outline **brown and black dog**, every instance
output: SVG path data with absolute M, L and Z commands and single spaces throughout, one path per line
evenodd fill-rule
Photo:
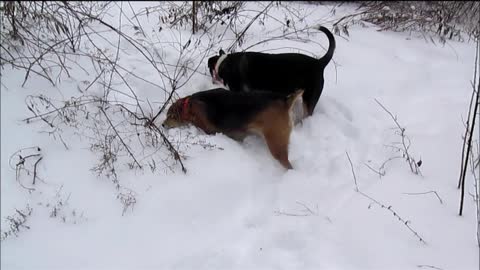
M 294 106 L 303 94 L 303 90 L 299 90 L 288 96 L 267 92 L 253 92 L 249 93 L 228 91 L 222 88 L 217 88 L 196 93 L 178 100 L 169 107 L 167 117 L 162 126 L 167 129 L 192 124 L 208 134 L 222 133 L 235 140 L 241 141 L 250 133 L 260 134 L 265 140 L 272 155 L 276 159 L 287 169 L 292 169 L 288 156 L 289 140 L 295 117 L 292 110 Z
M 255 52 L 239 52 L 226 54 L 221 49 L 219 55 L 213 56 L 208 59 L 208 67 L 214 83 L 220 83 L 227 87 L 232 91 L 237 92 L 269 91 L 286 95 L 290 94 L 299 89 L 304 89 L 303 100 L 305 117 L 312 115 L 323 90 L 324 84 L 324 70 L 332 58 L 335 50 L 336 44 L 335 39 L 331 32 L 323 26 L 319 26 L 318 29 L 327 35 L 329 42 L 329 47 L 326 53 L 322 58 L 318 59 L 302 54 L 296 53 L 283 53 L 275 54 Z

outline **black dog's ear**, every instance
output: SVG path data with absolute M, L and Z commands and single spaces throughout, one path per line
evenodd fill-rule
M 219 54 L 221 56 L 225 54 L 226 53 L 222 50 L 224 49 L 220 49 Z
M 208 59 L 208 68 L 211 76 L 212 75 L 213 77 L 213 72 L 215 68 L 216 63 L 219 57 L 220 56 L 213 56 Z

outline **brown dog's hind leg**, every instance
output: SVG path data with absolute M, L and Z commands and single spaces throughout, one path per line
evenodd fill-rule
M 261 113 L 249 124 L 248 129 L 250 131 L 262 135 L 269 149 L 272 156 L 281 163 L 281 165 L 287 169 L 294 169 L 288 159 L 288 153 L 289 141 L 293 123 L 290 118 L 291 102 L 277 102 Z M 288 100 L 292 101 L 295 99 L 290 99 Z
M 288 158 L 288 138 L 285 138 L 285 136 L 279 136 L 279 134 L 276 134 L 272 132 L 268 132 L 264 135 L 267 144 L 271 153 L 273 157 L 279 161 L 282 165 L 284 167 L 287 169 L 293 169 L 293 168 Z
M 288 150 L 291 128 L 287 121 L 280 122 L 275 120 L 276 124 L 265 127 L 263 131 L 264 138 L 273 157 L 279 161 L 285 169 L 293 169 L 293 168 L 288 158 Z

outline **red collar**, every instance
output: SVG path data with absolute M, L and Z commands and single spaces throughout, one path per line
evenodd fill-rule
M 182 116 L 185 119 L 187 119 L 188 114 L 187 110 L 188 112 L 189 99 L 187 96 L 183 101 Z

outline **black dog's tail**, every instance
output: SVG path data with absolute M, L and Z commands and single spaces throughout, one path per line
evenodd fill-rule
M 332 33 L 326 28 L 322 26 L 319 26 L 318 29 L 319 30 L 326 34 L 327 37 L 329 41 L 329 47 L 327 53 L 321 58 L 318 60 L 321 62 L 322 66 L 326 66 L 329 63 L 333 56 L 336 46 L 335 38 L 334 37 Z

